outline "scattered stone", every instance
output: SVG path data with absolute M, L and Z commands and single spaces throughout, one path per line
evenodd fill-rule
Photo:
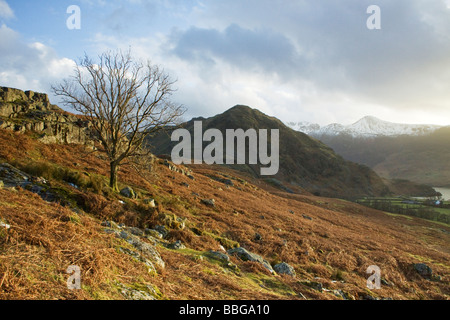
M 123 197 L 124 196 L 128 198 L 136 198 L 136 195 L 134 191 L 131 187 L 128 186 L 126 187 L 121 190 L 120 189 L 120 193 Z
M 342 298 L 344 300 L 356 300 L 356 298 L 352 295 L 351 294 L 346 292 L 342 290 L 333 290 L 333 294 L 337 297 Z
M 192 171 L 186 168 L 182 168 L 171 163 L 166 159 L 165 159 L 163 163 L 163 165 L 167 166 L 171 171 L 183 174 L 184 175 L 193 180 L 194 180 L 194 177 L 192 175 Z
M 284 274 L 289 275 L 295 277 L 296 275 L 296 273 L 293 267 L 288 264 L 284 262 L 277 264 L 272 268 L 279 274 Z
M 104 231 L 105 233 L 110 234 L 117 234 L 117 231 L 113 229 L 109 228 L 105 228 Z
M 314 219 L 309 216 L 303 214 L 302 217 L 308 220 L 312 220 Z
M 144 263 L 148 268 L 148 272 L 152 274 L 156 274 L 158 272 L 157 271 L 152 262 L 149 260 L 141 256 L 138 252 L 131 250 L 127 248 L 119 247 L 119 251 L 121 251 L 121 252 L 131 256 L 135 259 Z
M 257 233 L 255 233 L 254 240 L 257 241 L 261 241 L 262 239 L 262 238 L 261 234 Z
M 119 229 L 120 229 L 119 225 L 113 221 L 104 221 L 101 223 L 101 227 L 102 226 L 118 230 Z
M 213 199 L 202 199 L 201 202 L 206 205 L 208 206 L 215 207 L 215 200 Z
M 289 213 L 294 214 L 296 213 L 292 210 L 289 210 Z
M 143 202 L 153 208 L 156 207 L 156 204 L 154 199 L 152 198 L 147 199 L 143 200 Z
M 416 272 L 423 277 L 428 279 L 431 278 L 432 274 L 432 270 L 430 267 L 423 263 L 416 263 L 418 264 L 414 264 L 413 266 Z
M 186 248 L 182 243 L 180 240 L 178 240 L 173 243 L 169 244 L 167 247 L 170 249 L 178 250 L 180 249 L 184 249 Z
M 300 282 L 300 283 L 309 287 L 317 291 L 321 292 L 323 291 L 323 287 L 322 283 L 313 281 L 302 281 L 304 282 Z
M 439 275 L 432 275 L 430 279 L 431 281 L 435 281 L 438 282 L 442 280 L 442 277 Z
M 269 262 L 268 262 L 259 255 L 252 253 L 241 247 L 237 247 L 239 248 L 235 248 L 228 250 L 228 254 L 236 255 L 238 257 L 242 260 L 245 261 L 255 261 L 261 263 L 270 273 L 275 274 L 275 272 Z
M 169 231 L 166 226 L 160 225 L 156 225 L 158 226 L 155 226 L 154 230 L 158 232 L 161 236 L 162 238 L 166 238 L 169 233 Z
M 225 262 L 229 262 L 230 260 L 229 256 L 227 254 L 220 252 L 211 250 L 207 252 L 206 255 L 214 259 Z
M 0 227 L 7 229 L 10 229 L 11 226 L 5 222 L 1 220 L 0 221 Z
M 31 176 L 18 169 L 7 163 L 1 163 L 0 166 L 0 177 L 4 184 L 4 186 L 15 186 L 13 187 L 19 186 L 23 187 L 25 185 L 23 184 L 28 184 L 30 179 L 31 179 Z
M 148 237 L 150 237 L 158 239 L 162 239 L 163 237 L 161 233 L 153 229 L 146 228 L 144 231 L 145 235 Z
M 124 230 L 120 231 L 114 231 L 116 237 L 120 238 L 126 241 L 136 248 L 144 258 L 149 259 L 153 263 L 162 268 L 164 268 L 165 264 L 155 247 L 147 243 L 142 241 L 137 237 Z
M 189 188 L 189 184 L 185 182 L 182 182 L 181 185 L 187 188 Z
M 158 294 L 155 289 L 151 286 L 149 285 L 144 286 L 147 290 L 148 291 L 134 289 L 126 286 L 122 284 L 120 284 L 121 290 L 121 294 L 128 300 L 155 300 L 158 295 Z
M 135 227 L 127 227 L 127 231 L 134 235 L 142 237 L 143 235 L 144 237 L 144 231 L 142 229 Z

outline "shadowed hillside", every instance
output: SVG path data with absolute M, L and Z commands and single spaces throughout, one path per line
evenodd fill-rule
M 317 138 L 329 146 L 346 159 L 369 166 L 375 170 L 380 175 L 389 179 L 406 179 L 414 182 L 431 186 L 450 186 L 450 149 L 448 146 L 450 139 L 450 127 L 444 127 L 437 130 L 430 134 L 421 136 L 410 136 L 404 135 L 396 137 L 356 138 L 343 134 L 336 136 L 330 136 L 324 135 Z
M 204 131 L 210 128 L 215 128 L 220 130 L 225 137 L 225 129 L 280 129 L 280 171 L 274 178 L 300 187 L 317 195 L 348 198 L 356 198 L 360 196 L 367 196 L 386 195 L 389 191 L 380 178 L 369 168 L 345 160 L 324 144 L 304 134 L 291 129 L 275 118 L 267 116 L 256 109 L 252 109 L 246 106 L 236 106 L 223 113 L 207 119 L 201 118 L 193 119 L 181 126 L 193 133 L 194 121 L 202 121 Z M 169 134 L 163 133 L 148 140 L 154 154 L 170 154 L 173 147 L 178 142 L 171 142 Z M 259 176 L 259 165 L 234 165 L 233 168 Z

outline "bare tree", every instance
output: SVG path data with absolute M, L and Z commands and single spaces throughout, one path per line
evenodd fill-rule
M 125 53 L 121 51 L 107 51 L 99 56 L 99 60 L 96 64 L 87 55 L 75 66 L 74 76 L 51 88 L 55 95 L 62 97 L 62 102 L 76 110 L 90 120 L 92 127 L 108 158 L 110 166 L 110 186 L 113 190 L 118 191 L 117 177 L 119 168 L 124 159 L 141 155 L 144 151 L 143 146 L 144 139 L 160 130 L 166 126 L 172 126 L 177 124 L 185 110 L 182 106 L 172 103 L 171 98 L 174 91 L 173 82 L 165 72 L 148 61 L 144 63 L 133 60 L 129 51 Z

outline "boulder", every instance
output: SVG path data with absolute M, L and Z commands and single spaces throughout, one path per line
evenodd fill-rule
M 261 234 L 257 233 L 255 233 L 254 240 L 257 241 L 262 241 L 262 237 Z
M 128 198 L 136 198 L 136 195 L 134 191 L 131 187 L 128 186 L 126 187 L 121 190 L 120 189 L 120 194 Z
M 120 238 L 126 241 L 136 248 L 141 255 L 145 258 L 150 260 L 154 264 L 162 268 L 165 268 L 165 264 L 155 247 L 150 244 L 145 242 L 141 240 L 137 237 L 124 230 L 120 231 L 114 231 L 116 237 Z
M 213 199 L 202 199 L 201 202 L 206 205 L 208 206 L 215 207 L 215 200 Z
M 180 240 L 178 240 L 173 243 L 169 244 L 167 247 L 170 249 L 178 250 L 180 249 L 184 249 L 186 248 L 182 243 Z
M 432 274 L 432 270 L 430 267 L 423 263 L 416 263 L 418 264 L 414 264 L 413 266 L 416 272 L 420 275 L 425 278 L 431 278 Z
M 262 264 L 270 273 L 275 274 L 275 272 L 269 262 L 264 259 L 260 255 L 253 253 L 252 253 L 241 247 L 237 248 L 234 248 L 227 251 L 228 253 L 229 254 L 237 256 L 239 258 L 244 261 L 254 261 Z
M 229 256 L 227 254 L 220 252 L 212 250 L 211 250 L 207 252 L 206 255 L 207 256 L 214 259 L 225 262 L 229 262 L 230 260 Z
M 160 234 L 161 236 L 161 238 L 166 238 L 169 233 L 169 231 L 166 226 L 160 225 L 156 225 L 158 226 L 155 226 L 154 230 Z
M 300 282 L 300 283 L 309 287 L 317 291 L 321 292 L 323 291 L 323 287 L 322 283 L 313 281 L 302 281 L 304 282 Z
M 279 274 L 284 274 L 289 275 L 295 277 L 296 275 L 296 273 L 293 267 L 288 264 L 284 262 L 277 264 L 272 268 Z

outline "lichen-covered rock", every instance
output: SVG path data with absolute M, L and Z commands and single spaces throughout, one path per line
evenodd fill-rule
M 24 91 L 12 88 L 0 87 L 0 128 L 23 133 L 27 131 L 37 132 L 39 141 L 46 143 L 67 143 L 84 144 L 93 147 L 93 140 L 95 137 L 91 128 L 91 121 L 83 120 L 76 116 L 66 112 L 55 105 L 52 105 L 49 100 L 47 94 L 32 92 L 34 91 Z
M 418 274 L 425 278 L 431 278 L 432 274 L 432 270 L 430 267 L 423 263 L 418 263 L 413 265 L 414 268 Z
M 169 244 L 167 247 L 170 249 L 178 250 L 180 249 L 184 249 L 186 248 L 185 245 L 184 246 L 180 240 L 178 240 L 173 243 Z
M 148 285 L 142 286 L 142 288 L 137 289 L 126 286 L 122 284 L 118 284 L 121 293 L 127 301 L 128 300 L 155 300 L 157 299 L 159 295 L 157 291 L 152 286 Z
M 238 247 L 240 248 L 235 248 L 228 250 L 228 254 L 234 255 L 240 258 L 241 260 L 246 261 L 253 261 L 261 263 L 270 273 L 275 274 L 275 272 L 269 262 L 265 260 L 262 256 L 258 255 L 259 254 L 252 253 L 245 249 L 246 248 Z
M 120 231 L 111 229 L 110 233 L 114 233 L 117 237 L 122 239 L 126 241 L 132 245 L 143 257 L 149 260 L 154 264 L 159 267 L 163 269 L 165 268 L 165 263 L 162 259 L 160 255 L 154 246 L 141 240 L 139 237 L 133 235 L 127 231 L 123 230 Z
M 296 276 L 296 273 L 293 267 L 288 264 L 284 262 L 277 264 L 272 268 L 279 274 L 284 274 L 292 276 Z
M 215 207 L 215 199 L 202 199 L 201 202 L 206 205 L 211 207 Z
M 229 262 L 230 260 L 229 256 L 226 254 L 221 252 L 210 250 L 205 255 L 214 259 L 224 262 Z

